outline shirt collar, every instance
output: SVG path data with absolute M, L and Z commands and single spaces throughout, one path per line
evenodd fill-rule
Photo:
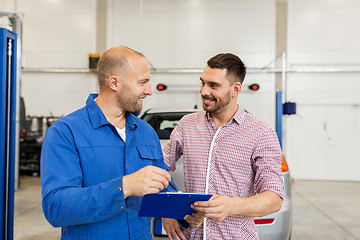
M 232 119 L 228 123 L 235 122 L 240 125 L 243 120 L 246 113 L 245 110 L 243 110 L 239 105 L 238 108 Z M 207 112 L 206 111 L 206 116 L 208 121 L 213 121 L 213 119 L 209 113 Z
M 126 112 L 126 124 L 130 130 L 135 131 L 137 128 L 136 119 L 137 117 L 132 114 L 133 113 Z
M 86 108 L 88 111 L 89 117 L 91 121 L 91 123 L 94 128 L 98 128 L 104 125 L 110 124 L 109 123 L 101 110 L 95 101 L 96 97 L 97 99 L 98 94 L 90 94 L 86 102 Z
M 97 99 L 98 94 L 90 94 L 86 102 L 86 107 L 88 111 L 92 126 L 95 128 L 98 128 L 104 125 L 112 125 L 108 121 L 103 113 L 95 101 L 96 97 Z M 136 130 L 137 126 L 135 118 L 137 118 L 135 116 L 130 113 L 126 112 L 126 124 L 129 128 L 131 130 Z
M 232 120 L 236 122 L 240 125 L 244 118 L 246 114 L 245 110 L 244 110 L 239 106 L 238 105 L 238 109 L 234 115 Z

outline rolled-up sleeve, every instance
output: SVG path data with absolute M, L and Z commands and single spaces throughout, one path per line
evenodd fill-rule
M 170 138 L 166 144 L 163 149 L 164 161 L 165 163 L 168 167 L 170 171 L 175 171 L 176 167 L 176 161 L 180 158 L 183 153 L 183 135 L 181 121 L 180 121 L 174 129 L 171 134 Z
M 282 198 L 286 197 L 285 196 L 284 191 L 284 187 L 283 176 L 281 170 L 282 152 L 279 144 L 278 139 L 274 131 L 270 130 L 266 131 L 260 136 L 255 144 L 255 148 L 252 161 L 255 172 L 254 190 L 258 193 L 267 191 L 271 191 L 277 194 Z

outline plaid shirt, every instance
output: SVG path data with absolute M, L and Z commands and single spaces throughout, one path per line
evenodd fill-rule
M 266 123 L 247 113 L 239 107 L 231 121 L 221 127 L 216 131 L 214 121 L 211 116 L 204 111 L 200 111 L 183 117 L 173 131 L 170 139 L 163 150 L 165 162 L 171 171 L 175 170 L 177 160 L 183 155 L 184 177 L 184 186 L 187 192 L 217 194 L 238 197 L 249 197 L 265 191 L 272 191 L 284 199 L 283 180 L 281 169 L 281 150 L 276 133 Z M 201 227 L 192 229 L 191 234 L 184 233 L 192 239 L 249 239 L 254 240 L 258 238 L 253 218 L 241 216 L 230 216 L 221 223 L 206 219 Z

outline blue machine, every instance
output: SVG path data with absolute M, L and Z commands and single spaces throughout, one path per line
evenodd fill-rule
M 13 239 L 13 226 L 14 204 L 14 175 L 15 153 L 15 143 L 16 105 L 16 94 L 17 50 L 17 35 L 14 33 L 6 29 L 0 28 L 0 224 L 0 239 L 8 240 Z
M 279 141 L 281 147 L 282 149 L 282 128 L 283 130 L 282 117 L 284 115 L 291 115 L 296 114 L 296 103 L 292 102 L 287 102 L 283 103 L 282 101 L 283 97 L 283 92 L 281 91 L 277 91 L 276 94 L 276 131 Z
M 282 149 L 282 120 L 283 110 L 282 95 L 282 91 L 277 91 L 276 94 L 276 131 L 279 141 L 281 147 Z

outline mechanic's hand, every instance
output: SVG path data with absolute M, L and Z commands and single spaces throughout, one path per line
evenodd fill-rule
M 232 198 L 227 196 L 221 195 L 214 195 L 207 201 L 199 201 L 192 204 L 192 208 L 198 213 L 203 215 L 205 217 L 212 220 L 217 222 L 221 222 L 225 220 L 228 216 L 232 215 L 231 209 L 232 210 L 233 209 L 233 205 Z
M 200 227 L 204 220 L 204 216 L 202 214 L 198 213 L 192 213 L 192 215 L 186 215 L 184 218 L 187 222 L 191 224 L 191 228 L 196 228 Z
M 167 187 L 171 179 L 171 175 L 165 170 L 158 167 L 152 166 L 147 166 L 131 174 L 127 175 L 123 177 L 123 185 L 124 197 L 126 198 L 129 196 L 144 196 L 145 194 L 156 193 Z
M 186 240 L 186 238 L 182 232 L 180 228 L 180 226 L 177 220 L 168 218 L 162 218 L 162 220 L 163 226 L 168 236 L 168 239 L 171 240 L 175 239 L 178 240 Z

